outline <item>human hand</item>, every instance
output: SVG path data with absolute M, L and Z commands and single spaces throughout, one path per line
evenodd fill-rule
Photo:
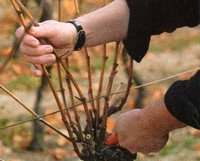
M 146 154 L 152 152 L 157 152 L 161 150 L 166 144 L 168 140 L 168 133 L 163 130 L 159 129 L 160 124 L 159 126 L 155 125 L 158 124 L 159 120 L 156 121 L 158 122 L 152 122 L 152 120 L 146 112 L 145 110 L 140 110 L 136 109 L 138 110 L 133 110 L 128 112 L 121 115 L 117 121 L 114 127 L 113 132 L 118 135 L 118 138 L 120 146 L 127 149 L 132 153 L 134 154 L 138 152 L 141 152 Z
M 76 43 L 77 39 L 77 33 L 76 29 L 72 24 L 68 23 L 64 23 L 51 20 L 43 22 L 41 24 L 40 22 L 38 27 L 31 27 L 31 28 L 28 33 L 24 35 L 25 32 L 23 27 L 18 28 L 16 32 L 16 37 L 19 39 L 23 38 L 20 47 L 20 51 L 25 54 L 25 58 L 27 62 L 28 62 L 35 65 L 33 66 L 32 64 L 32 71 L 33 75 L 37 76 L 41 76 L 42 74 L 40 67 L 41 64 L 48 65 L 52 64 L 55 62 L 56 58 L 54 54 L 52 54 L 53 52 L 53 47 L 57 50 L 59 54 L 58 56 L 63 58 L 64 57 L 68 57 L 72 52 Z M 39 40 L 41 38 L 45 38 L 49 40 L 51 42 L 53 46 L 44 44 L 41 44 Z

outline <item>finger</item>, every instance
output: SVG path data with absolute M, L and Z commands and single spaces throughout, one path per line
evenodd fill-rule
M 46 21 L 38 24 L 40 25 L 38 26 L 32 26 L 30 30 L 29 31 L 30 34 L 37 38 L 46 38 L 50 39 L 54 37 L 58 34 L 58 30 L 56 29 L 55 25 L 52 24 L 53 21 Z
M 55 62 L 56 61 L 49 63 L 44 66 L 48 67 L 52 66 Z
M 39 77 L 43 76 L 42 75 L 42 71 L 39 66 L 33 65 L 31 65 L 31 72 L 34 76 Z
M 28 34 L 26 34 L 23 39 L 23 41 L 22 39 L 23 43 L 29 46 L 34 47 L 38 47 L 40 44 L 40 42 L 34 37 Z
M 20 27 L 16 30 L 15 35 L 18 39 L 22 39 L 25 34 L 25 32 L 24 27 Z
M 55 55 L 51 54 L 45 54 L 47 55 L 37 56 L 27 56 L 27 54 L 25 58 L 26 60 L 26 61 L 32 64 L 50 64 L 56 61 L 56 59 Z
M 39 56 L 49 54 L 53 52 L 53 47 L 50 45 L 41 45 L 36 48 L 29 46 L 23 43 L 20 45 L 20 51 L 25 54 L 29 56 Z

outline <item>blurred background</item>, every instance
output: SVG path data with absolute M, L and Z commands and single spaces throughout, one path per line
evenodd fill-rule
M 0 160 L 11 161 L 35 161 L 39 160 L 44 161 L 73 161 L 78 160 L 73 151 L 71 144 L 48 128 L 30 120 L 32 119 L 31 115 L 10 97 L 0 89 Z M 9 0 L 0 0 L 0 85 L 3 85 L 28 106 L 35 110 L 41 115 L 47 114 L 56 111 L 57 107 L 52 94 L 44 79 L 33 77 L 30 72 L 30 65 L 24 61 L 24 55 L 18 51 L 18 46 L 19 42 L 15 39 L 14 33 L 18 25 L 18 19 Z M 194 28 L 183 28 L 176 30 L 173 34 L 165 33 L 161 35 L 152 37 L 150 48 L 146 56 L 140 64 L 134 63 L 134 74 L 133 81 L 136 86 L 169 77 L 196 68 L 200 67 L 200 32 L 198 27 Z M 145 161 L 184 161 L 189 160 L 196 161 L 200 161 L 200 131 L 189 127 L 179 130 L 173 131 L 170 136 L 167 146 L 160 152 L 156 154 L 145 155 L 141 154 L 138 155 L 138 160 Z M 195 71 L 189 73 L 180 75 L 174 78 L 158 83 L 131 91 L 129 98 L 123 110 L 107 121 L 108 131 L 111 131 L 117 117 L 121 113 L 134 108 L 142 108 L 162 98 L 168 88 L 173 82 L 177 80 L 190 78 L 195 72 Z M 58 0 L 45 0 L 42 5 L 42 0 L 23 0 L 24 3 L 38 21 L 50 19 L 58 20 Z M 87 94 L 88 85 L 87 83 L 86 61 L 82 58 L 86 56 L 81 52 L 75 52 L 70 58 L 70 69 L 85 94 Z M 99 77 L 102 66 L 102 60 L 103 46 L 99 46 L 88 49 L 91 60 L 91 69 L 94 93 L 97 92 Z M 118 73 L 114 81 L 114 91 L 124 89 L 127 81 L 126 56 L 120 54 Z M 77 17 L 77 13 L 74 0 L 61 0 L 61 20 L 64 21 Z M 111 1 L 99 0 L 78 0 L 80 13 L 85 14 L 101 7 Z M 112 64 L 115 43 L 109 43 L 107 47 L 108 60 L 106 66 L 104 85 L 108 82 L 108 78 Z M 48 116 L 46 119 L 65 133 L 65 129 L 62 127 L 59 114 Z M 51 68 L 52 79 L 57 90 L 60 90 L 55 67 Z M 83 111 L 82 107 L 77 107 L 79 113 L 82 115 Z M 111 98 L 116 101 L 120 95 Z M 105 85 L 102 92 L 105 93 Z M 14 124 L 13 128 L 8 126 Z

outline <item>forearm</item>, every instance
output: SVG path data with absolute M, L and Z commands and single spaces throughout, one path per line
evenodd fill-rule
M 151 105 L 150 105 L 143 109 L 143 116 L 148 118 L 149 124 L 150 122 L 150 126 L 154 126 L 155 127 L 154 129 L 156 133 L 166 134 L 167 133 L 171 132 L 173 130 L 180 128 L 182 128 L 188 126 L 178 120 L 172 115 L 170 113 L 165 105 L 164 100 L 163 98 L 155 103 Z M 158 130 L 155 130 L 156 129 Z
M 94 46 L 114 41 L 122 40 L 126 38 L 128 29 L 129 17 L 129 9 L 127 5 L 126 0 L 116 0 L 114 1 L 108 5 L 91 13 L 85 15 L 76 19 L 83 27 L 86 33 L 86 41 L 85 46 L 87 47 Z

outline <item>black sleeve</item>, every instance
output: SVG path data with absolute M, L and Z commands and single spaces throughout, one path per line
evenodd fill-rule
M 192 27 L 197 26 L 200 22 L 199 13 L 200 13 L 199 9 L 200 3 L 199 5 L 199 0 L 126 0 L 130 10 L 130 16 L 128 32 L 127 37 L 124 42 L 125 47 L 132 58 L 138 62 L 140 62 L 145 55 L 149 47 L 149 43 L 151 35 L 161 34 L 163 32 L 173 32 L 177 28 L 185 26 Z
M 178 81 L 176 82 L 170 87 L 165 95 L 165 103 L 170 113 L 176 117 L 178 119 L 186 124 L 198 129 L 200 129 L 200 71 L 198 71 L 195 75 L 188 80 L 182 81 Z

